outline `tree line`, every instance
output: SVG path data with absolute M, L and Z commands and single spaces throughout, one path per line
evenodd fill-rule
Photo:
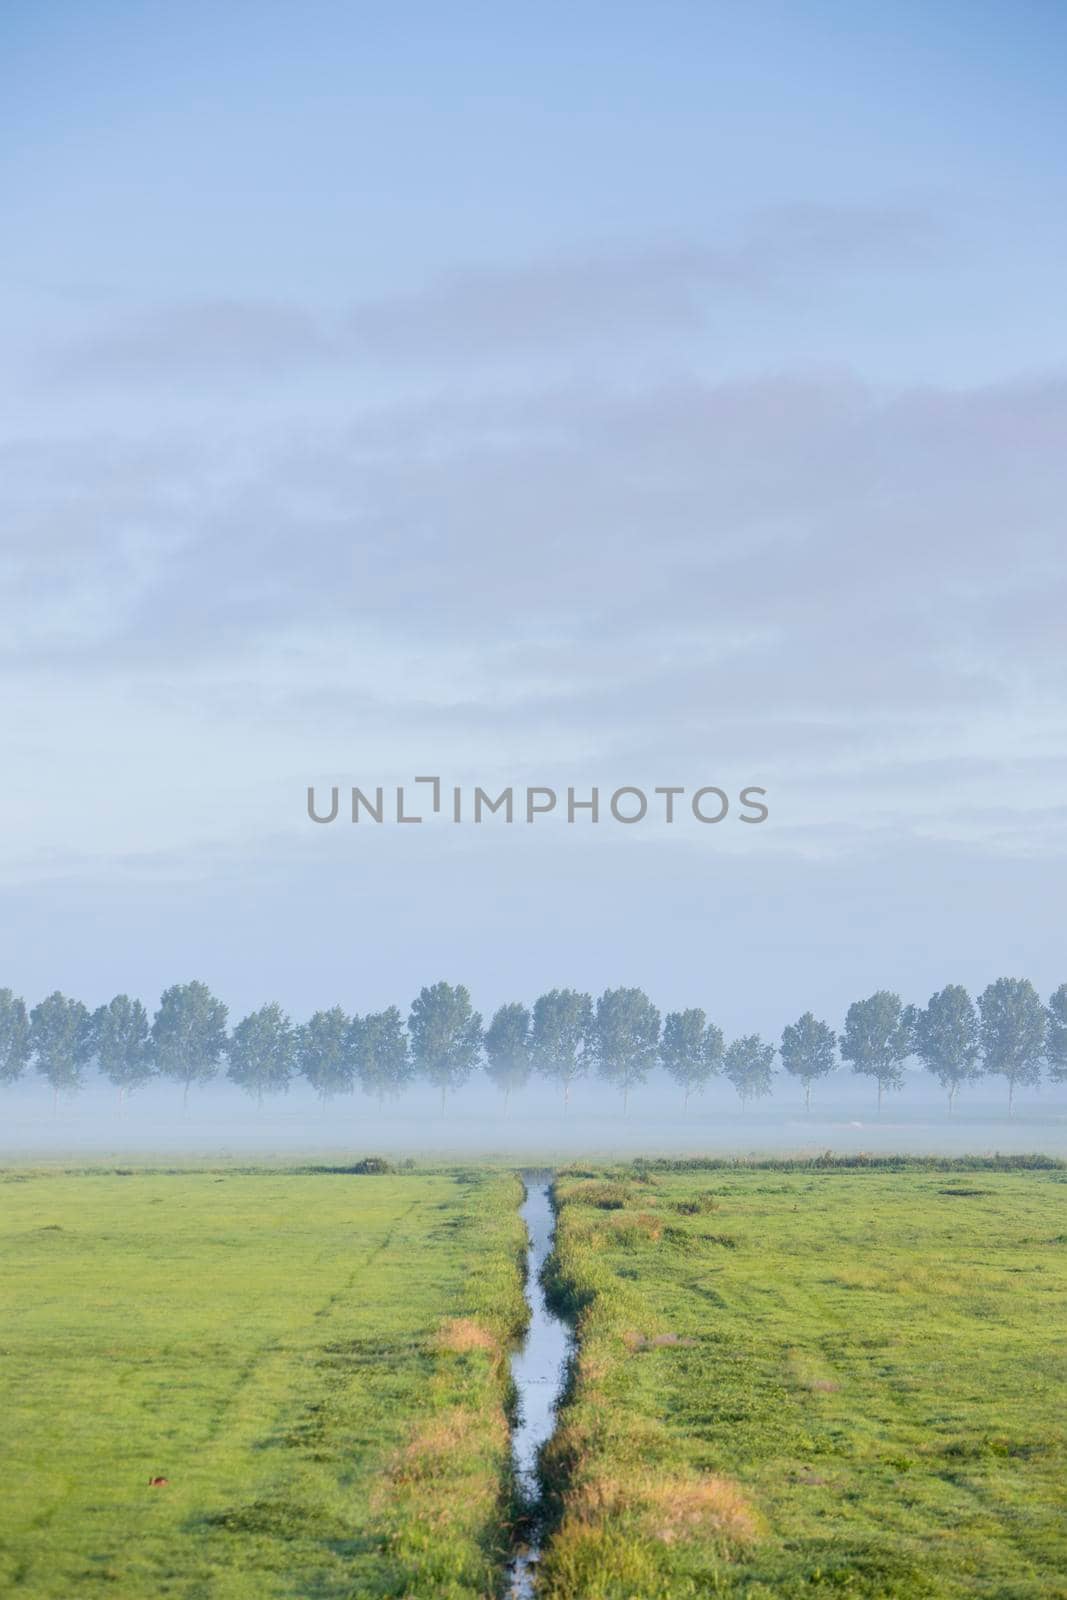
M 335 1005 L 296 1025 L 276 1001 L 265 1004 L 230 1027 L 227 1007 L 199 980 L 166 989 L 151 1020 L 142 1002 L 122 993 L 92 1012 L 81 1002 L 54 991 L 31 1009 L 9 989 L 0 989 L 0 1081 L 14 1082 L 31 1064 L 57 1095 L 77 1089 L 93 1064 L 123 1097 L 156 1077 L 171 1079 L 187 1094 L 222 1074 L 261 1101 L 301 1077 L 325 1100 L 358 1087 L 380 1099 L 399 1094 L 417 1078 L 436 1087 L 443 1100 L 481 1068 L 506 1098 L 537 1074 L 554 1083 L 566 1103 L 575 1082 L 593 1072 L 626 1099 L 660 1065 L 688 1100 L 718 1074 L 733 1084 L 743 1104 L 770 1095 L 779 1067 L 802 1086 L 807 1106 L 815 1085 L 842 1064 L 875 1080 L 879 1109 L 885 1092 L 902 1089 L 908 1058 L 916 1058 L 942 1087 L 952 1108 L 960 1090 L 984 1074 L 1006 1079 L 1010 1112 L 1017 1089 L 1067 1080 L 1067 982 L 1044 1003 L 1028 979 L 998 978 L 973 1000 L 963 986 L 947 985 L 920 1008 L 883 989 L 850 1005 L 839 1033 L 809 1011 L 785 1028 L 777 1045 L 753 1032 L 726 1042 L 722 1030 L 698 1007 L 662 1014 L 640 988 L 607 989 L 598 999 L 573 989 L 552 989 L 529 1006 L 507 1002 L 484 1024 L 465 986 L 440 982 L 420 990 L 405 1020 L 395 1006 L 359 1017 Z

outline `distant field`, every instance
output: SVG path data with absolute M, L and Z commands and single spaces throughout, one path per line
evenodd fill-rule
M 546 1551 L 542 1593 L 553 1600 L 658 1600 L 715 1595 L 761 1600 L 845 1596 L 887 1600 L 975 1596 L 1032 1600 L 1067 1596 L 1067 1173 L 1061 1171 L 619 1171 L 562 1177 L 553 1294 L 577 1316 L 581 1338 L 577 1378 L 546 1463 L 559 1523 Z
M 356 1176 L 336 1172 L 224 1171 L 61 1174 L 14 1169 L 0 1175 L 0 1591 L 26 1597 L 179 1596 L 189 1600 L 359 1596 L 482 1597 L 493 1590 L 507 1543 L 506 1343 L 522 1322 L 520 1185 L 508 1175 L 471 1171 L 442 1175 Z

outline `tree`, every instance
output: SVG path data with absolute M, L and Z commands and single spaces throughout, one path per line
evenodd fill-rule
M 878 1108 L 880 1113 L 883 1093 L 886 1089 L 900 1089 L 904 1080 L 902 1063 L 911 1052 L 910 1027 L 899 996 L 888 991 L 879 991 L 866 999 L 853 1003 L 847 1011 L 845 1029 L 839 1046 L 842 1058 L 851 1063 L 855 1073 L 876 1077 L 878 1089 Z
M 803 1083 L 805 1096 L 805 1109 L 809 1112 L 812 1084 L 832 1072 L 835 1066 L 836 1034 L 825 1022 L 817 1020 L 810 1010 L 801 1016 L 796 1023 L 785 1026 L 779 1051 L 784 1069 Z
M 440 982 L 432 986 L 423 988 L 411 1007 L 408 1024 L 414 1060 L 417 1068 L 440 1092 L 443 1107 L 448 1091 L 463 1085 L 473 1070 L 482 1043 L 482 1018 L 473 1010 L 466 986 Z
M 226 1044 L 227 1007 L 201 982 L 194 981 L 187 984 L 171 986 L 163 994 L 152 1025 L 151 1040 L 153 1055 L 158 1071 L 183 1085 L 183 1105 L 187 1104 L 189 1088 L 193 1084 L 204 1084 L 216 1077 Z
M 1046 1056 L 1051 1082 L 1067 1082 L 1067 983 L 1059 986 L 1050 997 L 1047 1013 Z M 0 1072 L 2 1072 L 2 1044 L 0 1044 Z M 0 1023 L 0 1037 L 2 1037 L 2 1023 Z
M 12 1082 L 20 1077 L 31 1055 L 30 1026 L 24 1001 L 6 987 L 0 990 L 0 1082 Z
M 500 1006 L 494 1015 L 484 1037 L 484 1047 L 487 1060 L 486 1072 L 494 1085 L 504 1093 L 506 1106 L 512 1089 L 521 1089 L 529 1079 L 531 1067 L 531 1015 L 527 1007 L 517 1001 Z
M 693 1008 L 684 1011 L 668 1013 L 664 1019 L 659 1049 L 660 1059 L 667 1073 L 684 1090 L 684 1103 L 687 1108 L 691 1093 L 701 1090 L 721 1067 L 723 1051 L 723 1034 L 717 1026 L 707 1022 L 703 1009 Z
M 74 1091 L 80 1086 L 84 1069 L 92 1053 L 90 1017 L 87 1008 L 79 1001 L 68 998 L 56 991 L 40 1002 L 30 1013 L 30 1045 L 34 1055 L 37 1070 L 52 1087 L 55 1106 L 61 1090 Z
M 319 1010 L 298 1030 L 295 1043 L 295 1059 L 299 1071 L 318 1094 L 323 1104 L 334 1094 L 351 1090 L 355 1070 L 350 1048 L 350 1020 L 342 1008 L 336 1006 L 328 1010 Z
M 395 1006 L 378 1013 L 371 1013 L 362 1018 L 353 1018 L 350 1033 L 350 1048 L 356 1074 L 365 1093 L 376 1095 L 380 1107 L 386 1095 L 398 1095 L 413 1078 L 413 1069 L 401 1014 Z
M 558 1084 L 563 1089 L 564 1107 L 568 1104 L 572 1084 L 587 1071 L 591 1052 L 593 1025 L 593 1009 L 591 995 L 570 989 L 554 989 L 539 997 L 534 1004 L 532 1019 L 532 1060 L 536 1070 Z
M 260 1106 L 265 1093 L 287 1091 L 294 1066 L 296 1041 L 290 1019 L 276 1001 L 264 1005 L 243 1018 L 234 1029 L 228 1047 L 229 1066 L 227 1074 L 230 1080 L 255 1096 Z
M 644 1081 L 656 1060 L 660 1029 L 660 1014 L 642 990 L 633 987 L 605 991 L 597 1001 L 594 1026 L 594 1046 L 598 1070 L 603 1078 L 622 1091 L 625 1113 L 630 1090 Z
M 731 1042 L 724 1054 L 723 1069 L 725 1076 L 732 1082 L 740 1097 L 744 1107 L 750 1099 L 765 1097 L 771 1093 L 774 1074 L 775 1045 L 763 1043 L 759 1035 L 754 1034 L 740 1037 Z
M 954 1101 L 960 1086 L 979 1077 L 979 1019 L 974 1005 L 966 989 L 959 985 L 948 985 L 931 997 L 925 1009 L 917 1013 L 912 1042 L 915 1053 L 947 1093 L 950 1114 L 954 1108 Z
M 1009 1116 L 1012 1112 L 1016 1087 L 1036 1086 L 1039 1082 L 1046 1035 L 1046 1013 L 1030 980 L 1001 978 L 987 986 L 978 999 L 980 1022 L 980 1042 L 986 1071 L 1007 1078 L 1009 1088 Z
M 149 1026 L 147 1014 L 142 1003 L 123 994 L 115 996 L 108 1004 L 99 1008 L 92 1016 L 91 1031 L 92 1048 L 102 1073 L 119 1091 L 120 1105 L 127 1093 L 151 1079 L 154 1070 L 149 1045 Z

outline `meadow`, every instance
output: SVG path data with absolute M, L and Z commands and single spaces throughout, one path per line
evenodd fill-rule
M 1031 1600 L 1067 1596 L 1067 1204 L 1067 1172 L 1053 1164 L 1015 1170 L 992 1163 L 904 1163 L 819 1170 L 803 1164 L 657 1163 L 571 1170 L 557 1179 L 558 1225 L 548 1288 L 578 1328 L 578 1353 L 560 1423 L 543 1461 L 552 1523 L 541 1569 L 545 1600 L 669 1600 L 710 1595 L 785 1600 L 839 1595 L 884 1600 L 977 1596 Z
M 19 1597 L 172 1596 L 195 1600 L 245 1600 L 248 1596 L 481 1598 L 497 1586 L 510 1539 L 509 1379 L 504 1353 L 523 1325 L 521 1187 L 515 1176 L 483 1170 L 367 1175 L 341 1170 L 53 1170 L 16 1167 L 0 1173 L 0 1349 L 0 1591 Z
M 556 1243 L 544 1275 L 549 1298 L 578 1336 L 555 1431 L 542 1455 L 540 1600 L 816 1600 L 840 1595 L 859 1600 L 1064 1600 L 1067 1595 L 1067 1166 L 1047 1159 L 838 1159 L 830 1161 L 653 1161 L 579 1165 L 556 1173 Z M 12 1166 L 0 1171 L 0 1591 L 26 1597 L 171 1596 L 187 1600 L 491 1600 L 507 1591 L 508 1560 L 529 1529 L 517 1502 L 508 1438 L 516 1407 L 507 1358 L 524 1331 L 522 1185 L 513 1171 L 478 1163 L 370 1173 L 335 1165 Z

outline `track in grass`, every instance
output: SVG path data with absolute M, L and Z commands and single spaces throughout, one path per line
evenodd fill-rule
M 520 1187 L 514 1176 L 478 1170 L 364 1178 L 340 1171 L 39 1172 L 16 1169 L 0 1175 L 0 1243 L 4 1289 L 0 1314 L 0 1590 L 18 1597 L 173 1596 L 236 1600 L 254 1596 L 419 1596 L 480 1600 L 497 1585 L 511 1546 L 507 1352 L 522 1326 Z

